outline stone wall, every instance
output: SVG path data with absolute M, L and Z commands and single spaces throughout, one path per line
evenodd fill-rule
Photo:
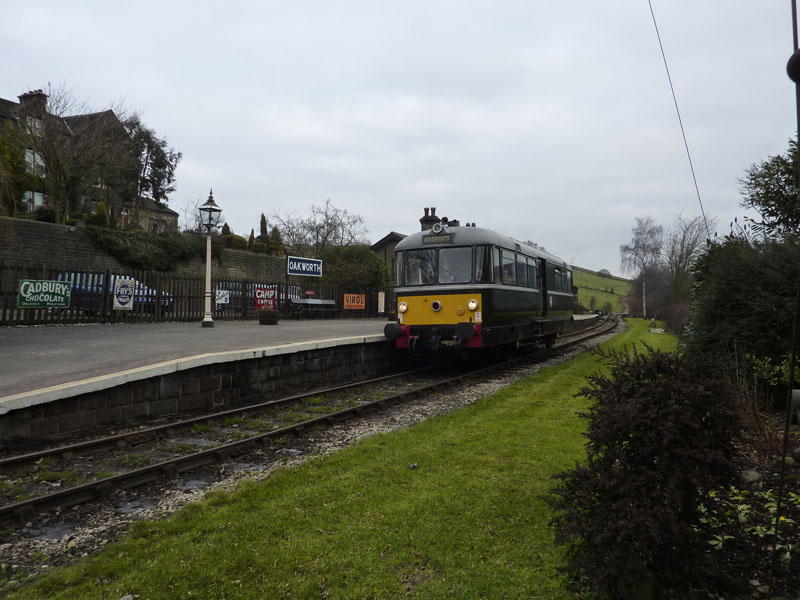
M 214 364 L 174 372 L 11 411 L 0 416 L 0 449 L 34 447 L 44 442 L 60 440 L 110 427 L 135 423 L 171 415 L 216 412 L 323 387 L 335 383 L 370 378 L 389 369 L 393 343 L 386 342 L 358 343 Z
M 112 257 L 99 252 L 85 240 L 80 231 L 73 227 L 20 219 L 0 217 L 0 265 L 41 265 L 57 267 L 66 267 L 76 270 L 91 270 L 120 269 L 121 265 Z
M 126 270 L 113 256 L 100 252 L 85 239 L 80 230 L 74 227 L 21 219 L 0 217 L 0 265 L 40 265 L 77 271 L 88 270 Z M 283 280 L 286 271 L 284 258 L 261 255 L 238 250 L 224 249 L 219 259 L 212 262 L 212 278 L 217 279 L 247 279 L 263 281 Z M 205 277 L 204 261 L 199 258 L 190 262 L 179 265 L 176 275 Z

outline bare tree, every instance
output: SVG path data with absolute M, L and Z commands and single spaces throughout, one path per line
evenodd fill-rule
M 202 232 L 203 230 L 201 222 L 199 208 L 204 201 L 200 199 L 193 199 L 186 197 L 183 201 L 178 203 L 179 223 L 179 230 L 185 232 Z M 223 222 L 222 217 L 219 222 Z
M 363 216 L 350 214 L 346 209 L 339 209 L 328 199 L 323 206 L 312 205 L 310 217 L 300 218 L 284 213 L 273 213 L 270 218 L 277 223 L 285 245 L 294 253 L 304 254 L 319 257 L 326 247 L 331 246 L 342 247 L 366 243 L 366 230 L 364 226 Z
M 716 219 L 709 220 L 708 230 L 702 216 L 688 218 L 678 215 L 667 237 L 664 249 L 664 262 L 670 278 L 670 295 L 672 304 L 688 300 L 691 294 L 691 268 L 707 242 L 707 232 L 716 226 Z
M 636 217 L 636 226 L 632 229 L 633 237 L 630 243 L 620 245 L 621 267 L 626 272 L 641 276 L 642 282 L 642 299 L 643 317 L 647 318 L 646 293 L 646 277 L 647 271 L 659 263 L 663 242 L 663 229 L 660 225 L 656 225 L 653 219 L 649 217 L 642 218 Z

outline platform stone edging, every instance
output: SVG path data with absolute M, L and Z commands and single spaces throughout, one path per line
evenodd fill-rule
M 383 341 L 387 339 L 382 335 L 372 335 L 294 343 L 277 346 L 205 354 L 162 362 L 105 375 L 7 396 L 0 398 L 0 415 L 13 411 L 110 388 L 141 380 L 204 366 L 286 354 L 290 354 L 348 344 L 369 343 Z

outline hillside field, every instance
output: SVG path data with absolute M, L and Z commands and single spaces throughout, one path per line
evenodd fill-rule
M 602 276 L 596 272 L 575 266 L 573 272 L 573 283 L 578 289 L 578 301 L 589 310 L 604 310 L 608 312 L 627 312 L 620 300 L 630 293 L 632 283 L 630 280 L 615 276 Z

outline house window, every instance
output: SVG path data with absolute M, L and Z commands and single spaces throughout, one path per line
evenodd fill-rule
M 25 191 L 23 194 L 23 200 L 29 207 L 29 211 L 32 212 L 36 210 L 36 209 L 45 205 L 45 195 L 41 192 Z
M 25 154 L 26 172 L 34 174 L 39 176 L 44 177 L 45 173 L 45 164 L 42 155 L 31 149 L 26 149 Z
M 27 129 L 29 134 L 39 137 L 43 137 L 43 120 L 33 117 L 29 116 L 27 118 Z

